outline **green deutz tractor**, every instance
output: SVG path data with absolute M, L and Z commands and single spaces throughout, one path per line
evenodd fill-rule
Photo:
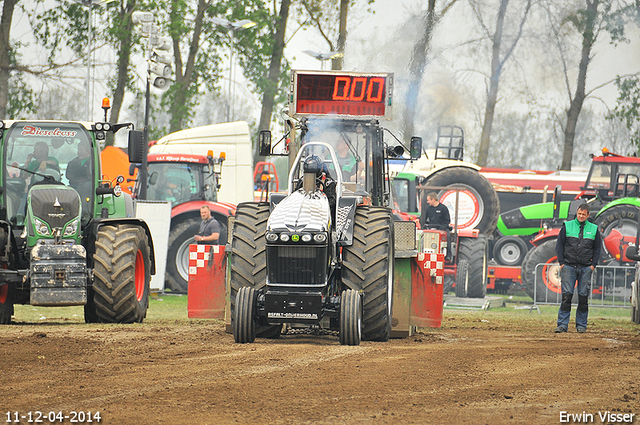
M 51 121 L 0 121 L 0 155 L 2 159 L 0 176 L 0 324 L 10 324 L 15 304 L 58 306 L 84 305 L 85 321 L 119 323 L 142 322 L 147 313 L 150 275 L 155 273 L 155 259 L 150 231 L 145 221 L 135 218 L 132 198 L 119 189 L 123 176 L 102 176 L 99 147 L 108 134 L 133 125 L 121 124 Z M 129 135 L 130 152 L 141 152 L 142 134 L 132 130 Z

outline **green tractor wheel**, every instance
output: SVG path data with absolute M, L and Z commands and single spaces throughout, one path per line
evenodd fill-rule
M 114 323 L 125 323 L 142 322 L 146 316 L 149 300 L 150 266 L 150 257 L 148 239 L 143 229 L 137 226 L 125 225 L 106 225 L 100 228 L 95 241 L 93 300 L 98 318 L 101 322 Z

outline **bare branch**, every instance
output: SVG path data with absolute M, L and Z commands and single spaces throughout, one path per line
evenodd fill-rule
M 302 3 L 306 10 L 309 15 L 310 19 L 315 23 L 320 33 L 325 40 L 326 40 L 330 47 L 330 51 L 334 51 L 335 50 L 334 45 L 332 41 L 324 31 L 320 22 L 315 15 L 311 10 L 308 4 L 308 2 L 303 0 Z

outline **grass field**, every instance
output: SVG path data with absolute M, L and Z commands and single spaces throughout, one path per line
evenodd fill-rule
M 536 327 L 545 326 L 554 327 L 558 309 L 557 305 L 544 305 L 538 306 L 540 312 L 528 309 L 533 303 L 528 296 L 492 295 L 505 299 L 505 306 L 481 310 L 466 310 L 445 308 L 443 315 L 443 328 L 451 326 L 454 321 L 456 326 L 473 327 L 475 322 L 484 320 L 489 321 L 500 327 L 508 327 L 509 323 L 518 322 L 519 326 L 529 326 Z M 192 322 L 197 323 L 205 319 L 188 319 L 187 308 L 188 296 L 164 294 L 151 296 L 150 305 L 145 323 L 154 324 L 164 324 Z M 17 323 L 84 323 L 83 307 L 45 307 L 22 305 L 15 305 L 15 318 Z M 589 314 L 590 326 L 602 329 L 640 329 L 637 325 L 630 321 L 630 308 L 607 308 L 591 306 Z M 575 305 L 572 314 L 572 322 L 575 315 Z M 464 318 L 469 319 L 458 321 L 454 318 Z

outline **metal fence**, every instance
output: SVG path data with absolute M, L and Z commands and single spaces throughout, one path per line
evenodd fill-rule
M 632 283 L 634 281 L 636 268 L 632 266 L 598 266 L 592 275 L 590 285 L 589 305 L 600 307 L 631 307 Z M 559 305 L 562 301 L 561 286 L 558 263 L 541 263 L 536 266 L 534 284 L 534 305 L 543 304 Z M 572 304 L 577 304 L 577 286 L 574 291 L 574 298 Z M 551 284 L 545 285 L 543 279 Z

